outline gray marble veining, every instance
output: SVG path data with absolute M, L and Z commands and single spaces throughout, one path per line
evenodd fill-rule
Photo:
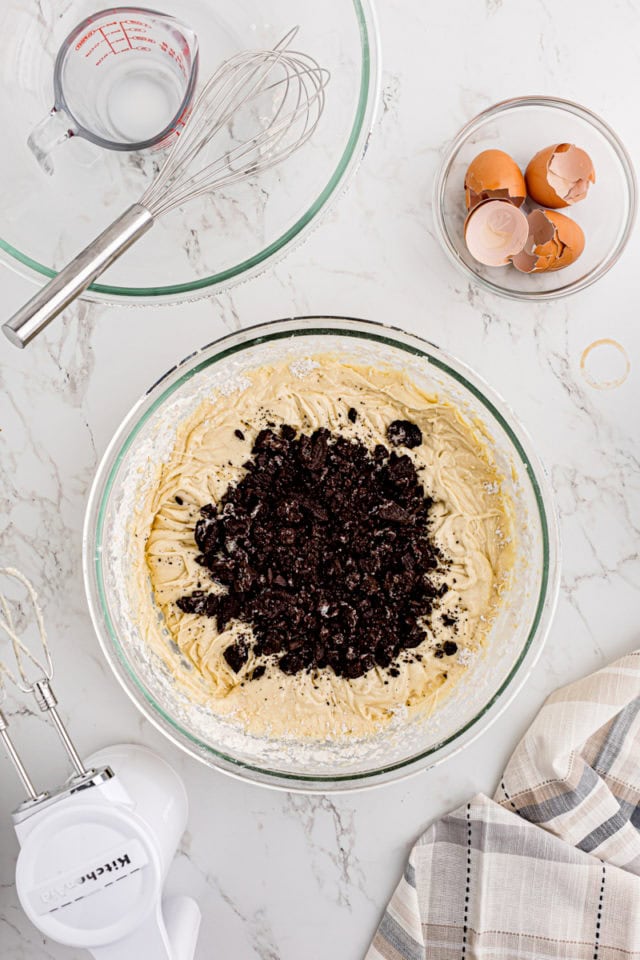
M 640 335 L 635 298 L 640 243 L 635 236 L 620 263 L 596 286 L 566 301 L 537 305 L 502 302 L 464 282 L 437 247 L 430 218 L 432 180 L 447 139 L 478 110 L 503 97 L 539 91 L 577 99 L 607 118 L 635 156 L 640 155 L 640 121 L 629 91 L 636 90 L 640 26 L 635 3 L 609 2 L 597 26 L 578 0 L 550 5 L 546 0 L 435 5 L 412 0 L 387 0 L 379 9 L 384 58 L 383 105 L 368 155 L 346 194 L 300 248 L 263 275 L 210 300 L 148 310 L 77 304 L 23 354 L 0 342 L 0 557 L 28 573 L 39 584 L 58 670 L 57 688 L 63 715 L 83 753 L 127 739 L 147 743 L 173 761 L 187 783 L 191 806 L 189 827 L 169 877 L 169 887 L 196 895 L 204 913 L 198 960 L 232 957 L 236 960 L 355 960 L 362 956 L 413 839 L 430 821 L 478 790 L 490 791 L 512 747 L 548 691 L 639 645 L 637 613 L 640 590 L 640 487 L 638 461 Z M 298 313 L 343 314 L 390 322 L 424 335 L 470 364 L 502 394 L 530 433 L 553 478 L 564 554 L 561 603 L 545 651 L 523 692 L 488 733 L 442 767 L 379 791 L 336 797 L 304 797 L 269 791 L 226 778 L 182 756 L 139 716 L 108 671 L 90 626 L 80 575 L 83 509 L 98 460 L 128 407 L 162 372 L 200 345 L 241 326 Z M 0 819 L 0 953 L 9 960 L 80 960 L 87 955 L 43 941 L 17 906 L 12 880 L 17 846 L 7 815 L 21 794 L 5 759 L 0 758 L 2 815 Z M 66 769 L 54 733 L 11 697 L 7 708 L 17 739 L 41 785 L 58 781 Z M 619 341 L 631 363 L 629 376 L 617 389 L 594 390 L 579 365 L 585 347 L 603 337 Z M 6 313 L 30 293 L 29 284 L 6 272 L 2 274 Z M 204 256 L 194 231 L 182 255 L 192 261 Z

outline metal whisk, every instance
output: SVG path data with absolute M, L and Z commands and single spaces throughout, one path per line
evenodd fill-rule
M 298 30 L 296 26 L 272 49 L 242 52 L 224 62 L 208 81 L 196 101 L 192 112 L 154 181 L 138 202 L 132 205 L 7 322 L 1 328 L 14 345 L 22 348 L 86 288 L 163 214 L 197 197 L 248 179 L 283 161 L 307 142 L 314 132 L 323 113 L 329 73 L 310 56 L 290 49 L 290 44 Z M 258 100 L 266 94 L 271 95 L 272 103 L 268 119 L 260 117 Z M 221 144 L 218 153 L 208 147 L 226 129 L 232 138 Z M 236 138 L 233 133 L 241 121 L 253 128 L 253 132 Z
M 13 671 L 4 660 L 0 659 L 0 692 L 4 693 L 4 681 L 8 680 L 21 691 L 33 695 L 40 710 L 49 715 L 71 761 L 77 778 L 86 778 L 90 772 L 85 767 L 66 729 L 57 709 L 57 700 L 51 687 L 54 670 L 43 619 L 36 592 L 29 580 L 19 571 L 13 568 L 0 568 L 0 576 L 17 581 L 25 588 L 33 610 L 39 641 L 42 648 L 42 657 L 37 657 L 19 636 L 9 602 L 0 592 L 0 629 L 11 641 L 17 671 Z M 30 799 L 34 801 L 44 798 L 47 794 L 37 792 L 9 736 L 7 719 L 0 709 L 0 736 Z M 28 676 L 35 671 L 35 678 Z

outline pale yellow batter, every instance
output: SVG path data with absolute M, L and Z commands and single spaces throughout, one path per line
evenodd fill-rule
M 305 362 L 256 369 L 241 392 L 212 395 L 178 428 L 174 447 L 135 522 L 135 542 L 145 545 L 137 590 L 148 591 L 149 580 L 169 633 L 194 670 L 181 672 L 179 679 L 192 696 L 219 714 L 231 717 L 251 733 L 326 738 L 369 734 L 406 709 L 434 710 L 439 699 L 464 677 L 466 666 L 485 639 L 508 583 L 513 556 L 511 508 L 487 449 L 486 439 L 452 406 L 422 391 L 399 371 L 344 364 L 326 355 Z M 240 481 L 256 435 L 267 423 L 288 424 L 306 433 L 322 426 L 372 447 L 379 443 L 387 445 L 386 428 L 395 419 L 413 420 L 422 430 L 423 444 L 413 449 L 397 448 L 414 460 L 426 493 L 433 498 L 431 535 L 451 563 L 444 577 L 451 588 L 426 624 L 426 639 L 420 647 L 401 656 L 398 677 L 377 667 L 355 681 L 338 677 L 329 669 L 287 676 L 271 661 L 261 679 L 248 680 L 258 662 L 252 653 L 239 674 L 232 672 L 222 652 L 247 625 L 235 623 L 219 634 L 214 619 L 180 612 L 174 601 L 198 588 L 213 589 L 207 571 L 197 564 L 193 530 L 202 505 L 220 500 L 229 485 Z M 143 626 L 150 643 L 167 655 L 166 639 L 149 613 Z M 455 640 L 459 651 L 451 657 L 434 658 L 435 646 L 449 639 Z M 456 626 L 444 626 L 442 615 L 455 613 Z M 357 421 L 352 424 L 346 415 L 352 406 L 358 411 Z M 245 434 L 244 442 L 234 434 L 238 428 Z

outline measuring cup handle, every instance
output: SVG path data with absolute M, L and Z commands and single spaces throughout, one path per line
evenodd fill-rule
M 27 140 L 27 144 L 40 165 L 47 174 L 52 175 L 54 168 L 50 155 L 52 150 L 58 145 L 71 138 L 76 132 L 72 118 L 64 111 L 54 106 L 47 116 L 40 121 L 33 130 Z

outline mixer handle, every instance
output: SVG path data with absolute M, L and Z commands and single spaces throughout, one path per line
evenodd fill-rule
M 198 905 L 192 898 L 183 895 L 168 898 L 156 904 L 156 908 L 149 913 L 145 921 L 127 936 L 115 942 L 88 948 L 94 960 L 138 960 L 143 956 L 149 956 L 156 960 L 193 960 L 200 926 L 201 915 Z

